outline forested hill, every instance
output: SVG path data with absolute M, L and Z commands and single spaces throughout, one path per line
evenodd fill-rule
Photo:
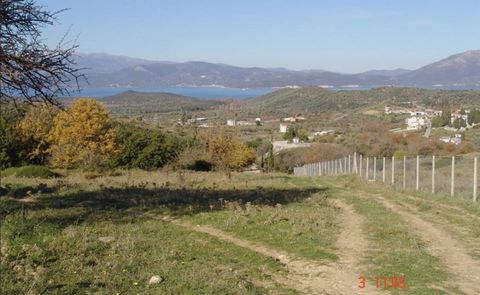
M 431 90 L 416 88 L 399 88 L 387 87 L 377 88 L 370 90 L 346 91 L 333 91 L 317 87 L 305 87 L 307 88 L 289 89 L 283 89 L 252 99 L 247 102 L 246 108 L 251 109 L 257 109 L 266 113 L 287 112 L 311 112 L 334 111 L 350 110 L 369 105 L 379 103 L 391 104 L 411 102 L 416 102 L 428 107 L 440 108 L 457 105 L 468 106 L 480 106 L 480 91 L 456 90 Z
M 200 99 L 169 93 L 146 93 L 131 91 L 127 91 L 122 93 L 100 99 L 113 113 L 158 113 L 176 111 L 193 111 L 209 109 L 215 106 L 223 104 L 224 103 L 220 101 Z

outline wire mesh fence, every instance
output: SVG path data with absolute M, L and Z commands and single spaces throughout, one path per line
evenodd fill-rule
M 381 182 L 402 190 L 412 190 L 468 199 L 478 202 L 477 164 L 478 160 L 476 155 L 442 156 L 390 157 L 368 157 L 361 155 L 355 154 L 332 160 L 307 164 L 303 166 L 294 168 L 294 174 L 301 176 L 322 176 L 348 174 L 356 174 L 363 179 L 370 182 Z

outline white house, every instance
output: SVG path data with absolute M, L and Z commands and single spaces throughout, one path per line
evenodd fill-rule
M 446 143 L 452 143 L 456 145 L 463 143 L 462 142 L 462 138 L 461 134 L 454 134 L 456 135 L 452 137 L 446 136 L 440 137 L 440 139 L 439 140 Z
M 443 136 L 439 138 L 439 140 L 446 143 L 450 143 L 450 139 L 452 139 L 448 136 Z
M 285 122 L 296 122 L 296 119 L 293 117 L 285 117 L 287 118 L 283 118 L 282 121 Z
M 286 124 L 280 124 L 280 133 L 286 133 L 288 128 L 288 125 Z
M 408 130 L 418 130 L 426 125 L 425 119 L 422 117 L 413 116 L 406 119 L 407 129 Z
M 411 111 L 410 114 L 412 117 L 415 116 L 426 116 L 426 112 L 422 111 Z
M 236 120 L 234 119 L 231 119 L 227 120 L 227 126 L 236 126 Z
M 321 136 L 333 134 L 335 133 L 335 130 L 324 130 L 326 131 L 321 131 L 315 132 L 314 131 L 313 136 Z

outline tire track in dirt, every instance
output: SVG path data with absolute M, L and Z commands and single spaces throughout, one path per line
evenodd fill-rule
M 374 194 L 374 197 L 385 207 L 391 210 L 402 217 L 408 223 L 415 233 L 428 243 L 427 249 L 433 256 L 438 257 L 443 264 L 454 277 L 452 281 L 459 289 L 467 294 L 480 294 L 480 261 L 475 259 L 469 255 L 467 251 L 462 244 L 453 238 L 445 231 L 431 223 L 426 221 L 420 217 L 404 208 L 389 201 L 382 196 Z
M 222 240 L 275 259 L 285 265 L 289 273 L 287 277 L 281 276 L 272 277 L 280 284 L 286 285 L 296 290 L 305 294 L 340 294 L 344 295 L 357 294 L 381 294 L 378 290 L 368 285 L 363 289 L 358 288 L 361 261 L 360 259 L 368 248 L 368 242 L 363 233 L 362 229 L 364 222 L 363 217 L 357 214 L 351 206 L 340 200 L 334 200 L 334 205 L 341 208 L 342 229 L 337 241 L 336 246 L 338 250 L 338 261 L 325 264 L 310 260 L 302 259 L 293 256 L 284 251 L 279 251 L 258 243 L 236 237 L 218 229 L 207 226 L 190 224 L 179 220 L 172 220 L 168 218 L 154 218 L 167 221 L 190 230 L 210 235 Z
M 406 198 L 407 198 L 413 201 L 423 201 L 433 208 L 436 206 L 448 210 L 452 210 L 456 212 L 461 215 L 470 219 L 474 219 L 475 221 L 473 222 L 480 222 L 480 216 L 478 216 L 469 212 L 462 208 L 451 205 L 445 204 L 440 203 L 429 200 L 419 198 L 407 195 Z
M 464 248 L 468 253 L 471 256 L 475 259 L 480 258 L 480 247 L 477 246 L 480 245 L 480 238 L 473 238 L 476 234 L 472 229 L 462 226 L 458 224 L 452 223 L 438 218 L 439 213 L 436 208 L 432 207 L 433 211 L 421 211 L 419 208 L 412 204 L 401 203 L 400 206 L 404 207 L 409 211 L 416 214 L 421 215 L 428 219 L 426 221 L 431 223 L 443 230 L 447 232 L 448 234 L 461 242 Z M 480 225 L 477 221 L 471 221 L 475 225 Z

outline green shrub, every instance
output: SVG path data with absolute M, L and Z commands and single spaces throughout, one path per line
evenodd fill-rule
M 29 166 L 16 167 L 12 167 L 4 170 L 0 172 L 2 176 L 12 176 L 34 178 L 47 178 L 56 177 L 58 176 L 55 172 L 51 171 L 48 167 L 35 165 L 27 165 Z
M 117 132 L 120 143 L 121 149 L 114 159 L 112 165 L 114 167 L 138 168 L 145 169 L 152 169 L 162 167 L 175 160 L 182 149 L 182 145 L 180 140 L 172 134 L 166 133 L 156 129 L 150 129 L 132 126 L 120 125 Z

